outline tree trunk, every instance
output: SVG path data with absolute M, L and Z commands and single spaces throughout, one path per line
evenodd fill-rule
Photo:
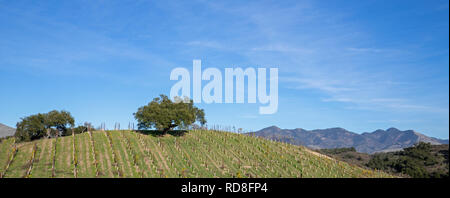
M 168 132 L 168 130 L 169 132 L 171 128 L 164 128 L 162 134 L 162 135 L 166 135 Z
M 47 133 L 47 138 L 51 138 L 51 129 L 49 128 L 46 129 Z
M 169 131 L 178 126 L 179 125 L 171 124 L 169 127 L 165 128 L 164 128 L 162 132 L 163 132 L 163 135 L 167 134 Z

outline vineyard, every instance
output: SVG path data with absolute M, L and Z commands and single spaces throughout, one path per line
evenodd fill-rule
M 328 178 L 355 177 L 390 177 L 390 175 L 377 171 L 365 169 L 335 160 L 302 147 L 234 133 L 209 130 L 194 130 L 181 134 L 159 136 L 128 131 L 98 131 L 57 138 L 36 140 L 31 142 L 18 143 L 12 138 L 4 140 L 0 143 L 0 178 L 7 178 L 109 178 L 198 178 L 231 177 L 241 178 L 290 177 L 297 178 L 324 177 Z

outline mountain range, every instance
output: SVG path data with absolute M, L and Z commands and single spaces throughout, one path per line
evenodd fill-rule
M 255 132 L 247 133 L 249 135 L 257 136 L 298 145 L 302 145 L 314 149 L 336 148 L 353 147 L 359 152 L 370 153 L 395 151 L 412 146 L 419 142 L 427 142 L 434 145 L 443 144 L 448 144 L 450 140 L 446 140 L 430 137 L 412 130 L 402 131 L 393 127 L 386 130 L 378 130 L 368 133 L 367 132 L 360 134 L 341 128 L 318 129 L 314 130 L 307 130 L 299 128 L 295 129 L 281 129 L 276 126 L 271 126 Z
M 0 138 L 8 136 L 10 136 L 14 135 L 15 131 L 16 131 L 15 129 L 0 123 Z

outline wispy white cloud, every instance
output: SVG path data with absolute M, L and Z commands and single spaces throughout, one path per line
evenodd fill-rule
M 186 43 L 186 45 L 200 47 L 210 48 L 219 49 L 229 49 L 226 46 L 219 42 L 215 41 L 205 41 L 198 40 L 194 41 L 190 41 Z
M 363 52 L 378 53 L 384 52 L 387 51 L 383 49 L 369 48 L 355 48 L 351 47 L 346 49 L 349 51 L 356 52 Z
M 448 113 L 450 109 L 443 107 L 438 107 L 430 105 L 419 105 L 410 100 L 406 99 L 394 98 L 362 98 L 364 97 L 356 98 L 349 97 L 341 96 L 343 97 L 324 98 L 320 100 L 323 102 L 336 102 L 343 103 L 352 105 L 344 108 L 355 110 L 383 111 L 387 111 L 389 112 L 393 111 L 414 112 L 441 113 Z
M 277 43 L 276 44 L 272 44 L 260 47 L 255 47 L 250 50 L 257 51 L 275 52 L 290 53 L 296 53 L 309 54 L 315 51 L 314 50 L 314 49 L 303 48 L 293 47 L 288 45 Z
M 21 40 L 11 39 L 7 39 L 0 40 L 0 51 L 4 51 L 3 57 L 0 61 L 0 67 L 7 66 L 11 69 L 19 70 L 35 74 L 49 74 L 92 77 L 101 78 L 128 84 L 143 85 L 153 84 L 142 78 L 137 78 L 136 75 L 153 73 L 158 68 L 164 68 L 175 65 L 169 60 L 151 51 L 132 44 L 132 42 L 128 42 L 108 36 L 107 32 L 100 32 L 79 25 L 40 15 L 36 12 L 24 12 L 14 9 L 7 9 L 9 15 L 13 18 L 20 19 L 15 25 L 19 28 L 28 31 L 32 34 L 40 35 L 41 40 L 27 40 L 28 37 L 21 36 Z M 124 78 L 125 73 L 133 73 L 136 78 Z M 127 65 L 117 66 L 117 61 L 128 61 Z M 117 70 L 123 71 L 117 74 Z M 123 69 L 116 69 L 121 66 Z M 11 67 L 12 64 L 17 67 Z
M 436 112 L 438 113 L 448 112 L 447 107 L 443 107 L 436 104 L 428 104 L 408 96 L 414 93 L 419 85 L 415 82 L 405 77 L 403 73 L 398 73 L 405 69 L 409 69 L 406 63 L 419 59 L 416 52 L 411 51 L 411 46 L 397 46 L 397 48 L 387 45 L 374 44 L 366 41 L 374 39 L 370 32 L 366 32 L 355 23 L 349 23 L 345 20 L 346 16 L 334 13 L 326 13 L 314 8 L 313 3 L 307 2 L 296 7 L 279 9 L 273 8 L 262 16 L 259 12 L 252 12 L 255 8 L 244 11 L 237 9 L 231 9 L 233 13 L 246 17 L 250 24 L 256 24 L 257 31 L 266 37 L 266 42 L 262 43 L 245 44 L 247 57 L 253 62 L 274 63 L 280 66 L 280 72 L 284 75 L 280 77 L 281 86 L 297 90 L 317 90 L 330 97 L 321 100 L 325 102 L 340 102 L 351 108 L 368 110 L 395 111 Z M 292 29 L 302 24 L 300 31 L 306 34 L 292 34 Z M 320 21 L 322 26 L 315 26 L 314 21 Z
M 334 80 L 313 79 L 301 78 L 296 78 L 284 77 L 286 78 L 281 78 L 282 81 L 287 82 L 293 82 L 297 84 L 291 88 L 298 89 L 317 89 L 325 92 L 334 93 L 339 93 L 346 92 L 354 90 L 354 88 L 348 87 L 338 81 Z

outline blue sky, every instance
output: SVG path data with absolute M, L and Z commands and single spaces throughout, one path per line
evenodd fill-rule
M 279 108 L 275 115 L 258 115 L 259 104 L 198 104 L 206 113 L 209 124 L 241 127 L 247 130 L 257 130 L 274 124 L 282 128 L 303 128 L 308 129 L 340 127 L 359 133 L 394 127 L 404 130 L 411 129 L 436 137 L 449 138 L 449 1 L 331 1 L 124 1 L 0 1 L 0 122 L 12 126 L 24 116 L 55 109 L 71 111 L 78 123 L 89 121 L 97 125 L 104 121 L 110 129 L 116 121 L 125 126 L 134 121 L 132 113 L 161 93 L 168 95 L 174 82 L 169 80 L 170 71 L 178 66 L 192 69 L 192 59 L 201 59 L 203 68 L 214 67 L 222 69 L 226 67 L 279 67 Z

